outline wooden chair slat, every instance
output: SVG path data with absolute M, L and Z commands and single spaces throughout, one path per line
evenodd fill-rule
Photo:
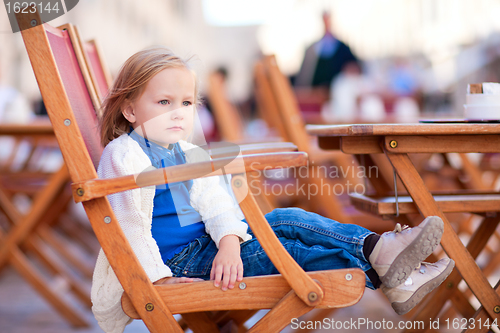
M 244 278 L 245 288 L 240 289 L 238 282 L 232 290 L 223 291 L 213 286 L 213 282 L 208 281 L 191 284 L 164 285 L 155 287 L 168 306 L 174 314 L 180 314 L 190 312 L 231 310 L 260 309 L 269 309 L 279 302 L 291 289 L 285 278 L 279 274 L 266 276 L 250 277 Z M 325 298 L 315 307 L 322 308 L 344 307 L 346 303 L 353 304 L 363 295 L 365 277 L 363 272 L 357 269 L 340 269 L 305 273 L 310 277 L 320 283 L 325 292 Z M 125 293 L 122 299 L 122 306 L 124 310 L 131 318 L 139 319 L 138 315 L 131 302 L 130 298 Z M 349 280 L 345 279 L 349 273 Z M 188 299 L 187 294 L 192 295 Z
M 96 86 L 99 96 L 102 100 L 108 94 L 108 90 L 111 84 L 109 74 L 104 67 L 103 60 L 99 53 L 97 45 L 95 40 L 91 40 L 91 41 L 84 43 L 83 47 L 89 61 L 89 67 L 95 79 Z
M 445 213 L 456 213 L 460 212 L 479 213 L 496 212 L 500 211 L 500 194 L 472 194 L 468 195 L 464 194 L 458 195 L 433 195 L 434 199 L 437 203 L 440 209 Z M 377 215 L 396 215 L 396 200 L 394 196 L 375 197 L 358 194 L 350 194 L 351 203 L 358 209 Z M 405 195 L 403 196 L 398 196 L 399 210 L 399 214 L 412 214 L 420 212 L 410 196 Z

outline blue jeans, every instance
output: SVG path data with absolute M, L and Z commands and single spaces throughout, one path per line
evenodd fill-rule
M 265 216 L 283 246 L 305 271 L 311 271 L 346 268 L 360 268 L 365 272 L 372 268 L 370 264 L 363 254 L 363 246 L 365 238 L 374 233 L 364 228 L 354 224 L 343 224 L 325 217 L 296 208 L 274 209 Z M 180 252 L 166 262 L 172 272 L 173 276 L 180 276 L 196 277 L 208 280 L 210 276 L 211 267 L 218 250 L 215 244 L 207 234 L 190 243 Z M 248 231 L 254 238 L 241 244 L 241 257 L 244 267 L 244 276 L 270 275 L 279 273 L 270 260 L 252 232 Z M 365 284 L 369 288 L 374 289 L 373 285 L 367 275 Z

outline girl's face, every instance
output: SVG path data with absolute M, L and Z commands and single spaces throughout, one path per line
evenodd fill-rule
M 168 68 L 163 70 L 153 77 L 147 84 L 141 96 L 126 106 L 122 111 L 125 118 L 130 122 L 137 133 L 147 139 L 165 147 L 175 143 L 182 139 L 186 139 L 191 132 L 193 126 L 194 114 L 195 92 L 195 79 L 193 74 L 186 68 L 181 67 L 179 68 Z

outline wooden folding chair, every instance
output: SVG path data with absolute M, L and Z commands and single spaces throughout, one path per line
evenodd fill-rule
M 321 189 L 326 185 L 335 188 L 331 181 L 319 165 L 326 163 L 332 163 L 340 169 L 339 174 L 345 175 L 345 179 L 340 179 L 342 188 L 348 192 L 352 191 L 352 187 L 348 189 L 348 184 L 354 186 L 361 183 L 356 172 L 352 172 L 356 167 L 351 156 L 336 152 L 320 150 L 314 140 L 305 132 L 305 125 L 299 110 L 297 100 L 294 95 L 292 88 L 286 77 L 280 72 L 274 56 L 266 56 L 255 68 L 255 78 L 257 86 L 258 100 L 261 104 L 262 112 L 269 113 L 267 118 L 271 120 L 278 131 L 286 133 L 285 139 L 295 143 L 300 151 L 304 151 L 309 154 L 308 176 L 300 179 L 308 185 Z M 342 203 L 339 196 L 329 193 L 325 195 L 317 195 L 309 202 L 313 205 L 313 210 L 319 212 L 324 211 L 328 217 L 344 223 L 355 222 L 364 226 L 373 231 L 380 232 L 386 231 L 392 227 L 392 223 L 372 218 L 366 215 L 362 215 L 354 210 L 346 210 L 348 203 Z
M 216 124 L 221 137 L 223 140 L 233 142 L 240 142 L 245 139 L 244 134 L 245 130 L 243 122 L 234 105 L 230 103 L 225 95 L 224 79 L 221 74 L 215 72 L 209 75 L 208 96 Z
M 224 79 L 219 73 L 213 73 L 209 75 L 209 82 L 208 95 L 216 123 L 222 140 L 239 144 L 244 147 L 249 145 L 266 147 L 270 148 L 274 147 L 273 152 L 284 151 L 297 151 L 297 146 L 290 142 L 283 142 L 282 137 L 276 136 L 268 136 L 261 138 L 252 138 L 244 135 L 245 132 L 243 120 L 235 107 L 228 99 L 225 92 Z M 265 195 L 266 189 L 263 185 L 263 180 L 267 178 L 261 173 L 249 173 L 252 178 L 251 182 L 255 184 L 254 180 L 257 181 L 259 188 L 252 186 L 256 200 L 264 213 L 269 212 L 278 206 L 278 198 L 273 195 Z M 262 153 L 268 151 L 258 151 Z M 283 198 L 284 194 L 279 197 Z
M 97 142 L 92 129 L 96 119 L 93 107 L 82 79 L 75 71 L 62 71 L 67 66 L 75 66 L 66 32 L 56 31 L 47 24 L 32 27 L 32 22 L 41 22 L 38 14 L 21 14 L 17 16 L 28 54 L 73 183 L 72 187 L 75 200 L 82 202 L 99 241 L 124 290 L 122 307 L 129 316 L 142 319 L 152 332 L 183 332 L 171 313 L 187 313 L 226 310 L 271 309 L 250 331 L 262 331 L 275 332 L 289 324 L 290 320 L 316 307 L 339 307 L 352 305 L 360 299 L 365 287 L 365 274 L 359 269 L 347 269 L 305 273 L 288 254 L 270 228 L 251 195 L 247 195 L 247 184 L 243 173 L 252 168 L 272 168 L 304 165 L 306 161 L 305 153 L 293 153 L 259 154 L 236 158 L 216 159 L 209 162 L 170 167 L 142 173 L 138 179 L 133 175 L 112 179 L 97 179 L 97 175 L 91 156 L 92 144 Z M 220 167 L 224 167 L 226 173 L 235 174 L 232 180 L 233 188 L 251 228 L 282 275 L 245 278 L 238 288 L 223 292 L 209 281 L 201 283 L 154 286 L 146 275 L 118 223 L 105 195 L 136 188 L 186 180 L 194 178 L 222 174 Z M 214 332 L 219 330 L 209 316 L 197 315 L 201 329 L 195 329 L 200 332 Z
M 85 64 L 88 69 L 88 74 L 94 86 L 90 86 L 88 78 L 85 80 L 90 93 L 94 90 L 94 95 L 91 94 L 91 98 L 98 112 L 100 103 L 107 94 L 111 86 L 111 76 L 103 59 L 102 53 L 94 40 L 83 43 L 79 33 L 77 27 L 70 24 L 66 24 L 57 28 L 67 30 L 73 45 L 78 44 L 82 50 L 83 58 L 79 58 L 79 64 L 83 72 L 85 69 Z M 271 143 L 262 143 L 246 144 L 238 146 L 223 143 L 215 142 L 209 144 L 204 148 L 208 150 L 212 156 L 223 157 L 229 157 L 238 155 L 238 153 L 249 154 L 289 151 L 297 151 L 296 146 L 290 143 L 281 142 Z M 220 325 L 229 324 L 230 321 L 239 328 L 243 326 L 242 318 L 248 318 L 252 316 L 255 311 L 248 311 L 236 314 L 220 311 L 212 314 L 215 321 Z M 266 213 L 272 210 L 272 206 L 266 198 L 259 194 L 255 196 L 260 208 Z M 190 315 L 184 315 L 181 319 L 179 323 L 187 322 L 186 327 L 191 327 L 190 319 Z M 99 101 L 96 102 L 96 94 Z

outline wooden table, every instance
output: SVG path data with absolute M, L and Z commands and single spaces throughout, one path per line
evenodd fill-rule
M 500 295 L 494 291 L 473 258 L 478 254 L 470 255 L 475 250 L 464 246 L 424 183 L 408 156 L 409 153 L 500 153 L 500 124 L 484 124 L 456 123 L 454 124 L 385 124 L 341 125 L 307 125 L 306 129 L 309 134 L 317 136 L 321 149 L 334 149 L 341 150 L 345 153 L 359 155 L 385 153 L 422 215 L 430 216 L 434 215 L 442 218 L 445 224 L 445 229 L 441 242 L 442 246 L 450 258 L 454 259 L 459 273 L 482 305 L 482 315 L 488 315 L 492 318 L 500 318 Z M 436 306 L 433 310 L 427 310 L 435 317 L 441 308 Z M 491 223 L 491 218 L 483 221 Z M 486 226 L 480 230 L 487 230 Z M 489 237 L 489 233 L 482 237 Z

